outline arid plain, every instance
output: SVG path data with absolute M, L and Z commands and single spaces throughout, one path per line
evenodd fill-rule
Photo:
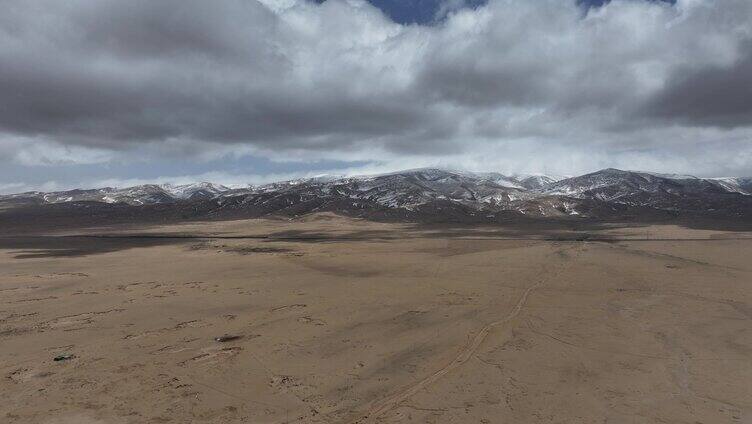
M 752 414 L 752 233 L 663 226 L 605 226 L 595 229 L 455 228 L 376 223 L 323 214 L 293 221 L 253 220 L 143 227 L 95 228 L 43 235 L 5 235 L 0 238 L 0 423 L 403 423 L 751 423 Z M 221 343 L 214 338 L 237 336 Z

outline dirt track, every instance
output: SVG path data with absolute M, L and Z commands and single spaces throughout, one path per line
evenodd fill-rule
M 529 296 L 535 289 L 544 284 L 551 271 L 545 270 L 534 284 L 525 289 L 517 302 L 507 316 L 502 319 L 486 324 L 478 332 L 468 334 L 469 342 L 461 348 L 454 360 L 445 366 L 437 370 L 428 376 L 409 386 L 398 391 L 384 399 L 378 401 L 355 423 L 370 423 L 407 400 L 416 393 L 424 389 L 455 369 L 467 363 L 473 356 L 492 330 L 515 319 L 521 312 Z M 565 250 L 572 250 L 571 246 L 569 249 L 560 249 L 554 254 L 560 254 Z

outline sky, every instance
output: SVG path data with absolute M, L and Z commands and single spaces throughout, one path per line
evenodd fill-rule
M 0 193 L 168 182 L 210 181 L 233 184 L 259 183 L 322 174 L 365 174 L 428 166 L 481 171 L 575 175 L 609 167 L 704 176 L 752 176 L 752 3 L 748 0 L 355 0 L 129 0 L 0 0 L 0 185 Z

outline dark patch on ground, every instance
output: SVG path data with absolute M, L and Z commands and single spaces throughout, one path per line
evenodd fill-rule
M 199 243 L 190 246 L 190 250 L 217 250 L 227 252 L 242 254 L 244 255 L 262 253 L 291 253 L 295 252 L 293 249 L 268 246 L 236 246 L 214 243 L 207 241 Z
M 53 257 L 73 257 L 107 253 L 136 248 L 160 246 L 183 243 L 187 241 L 179 238 L 153 238 L 149 239 L 122 237 L 116 238 L 106 237 L 87 237 L 23 236 L 15 237 L 0 237 L 0 249 L 11 249 L 16 259 L 48 258 Z

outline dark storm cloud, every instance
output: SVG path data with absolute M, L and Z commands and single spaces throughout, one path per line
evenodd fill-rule
M 97 149 L 97 155 L 152 146 L 155 152 L 198 152 L 237 145 L 277 153 L 306 151 L 363 158 L 377 151 L 389 158 L 473 153 L 511 157 L 512 149 L 495 149 L 496 144 L 528 142 L 546 152 L 584 152 L 597 148 L 606 156 L 635 151 L 664 155 L 699 148 L 686 140 L 727 140 L 741 149 L 749 139 L 752 56 L 749 43 L 752 6 L 748 0 L 679 0 L 676 4 L 637 0 L 618 0 L 585 11 L 575 0 L 497 0 L 472 2 L 473 8 L 456 8 L 457 2 L 442 2 L 447 17 L 430 26 L 400 25 L 363 0 L 331 0 L 321 3 L 298 0 L 160 0 L 74 0 L 65 2 L 0 0 L 0 152 L 9 157 L 28 157 L 29 146 L 63 145 L 67 148 Z M 715 131 L 719 127 L 735 131 L 731 135 Z
M 48 10 L 49 16 L 36 26 L 32 11 L 17 5 L 11 7 L 15 13 L 5 15 L 2 26 L 7 36 L 2 53 L 3 65 L 0 69 L 0 94 L 6 100 L 0 115 L 0 124 L 5 131 L 23 134 L 49 134 L 70 142 L 114 147 L 123 142 L 149 141 L 177 137 L 235 142 L 245 141 L 285 143 L 312 137 L 346 135 L 377 136 L 389 125 L 396 133 L 420 123 L 426 116 L 420 109 L 408 109 L 399 98 L 377 98 L 370 100 L 336 86 L 311 86 L 290 75 L 290 66 L 283 50 L 276 47 L 275 27 L 277 19 L 269 9 L 254 1 L 225 1 L 212 5 L 206 2 L 182 1 L 86 2 L 59 7 L 64 10 Z
M 273 14 L 257 2 L 224 2 L 223 7 L 208 7 L 209 3 L 194 1 L 75 2 L 5 2 L 0 23 L 4 36 L 0 46 L 0 94 L 7 100 L 0 116 L 0 126 L 7 131 L 24 134 L 50 134 L 74 143 L 92 143 L 116 147 L 122 140 L 139 141 L 179 136 L 191 131 L 185 127 L 186 122 L 195 123 L 202 115 L 196 112 L 214 99 L 226 97 L 234 87 L 231 81 L 207 91 L 205 86 L 218 81 L 210 74 L 234 71 L 230 64 L 241 62 L 250 74 L 257 75 L 272 72 L 269 64 L 276 61 L 272 51 L 251 32 L 242 30 L 248 25 L 265 31 Z
M 650 116 L 679 122 L 686 125 L 705 126 L 716 126 L 730 128 L 752 126 L 752 40 L 747 40 L 739 58 L 729 65 L 715 65 L 696 68 L 686 67 L 678 68 L 670 75 L 666 88 L 658 93 L 648 104 L 644 111 Z

